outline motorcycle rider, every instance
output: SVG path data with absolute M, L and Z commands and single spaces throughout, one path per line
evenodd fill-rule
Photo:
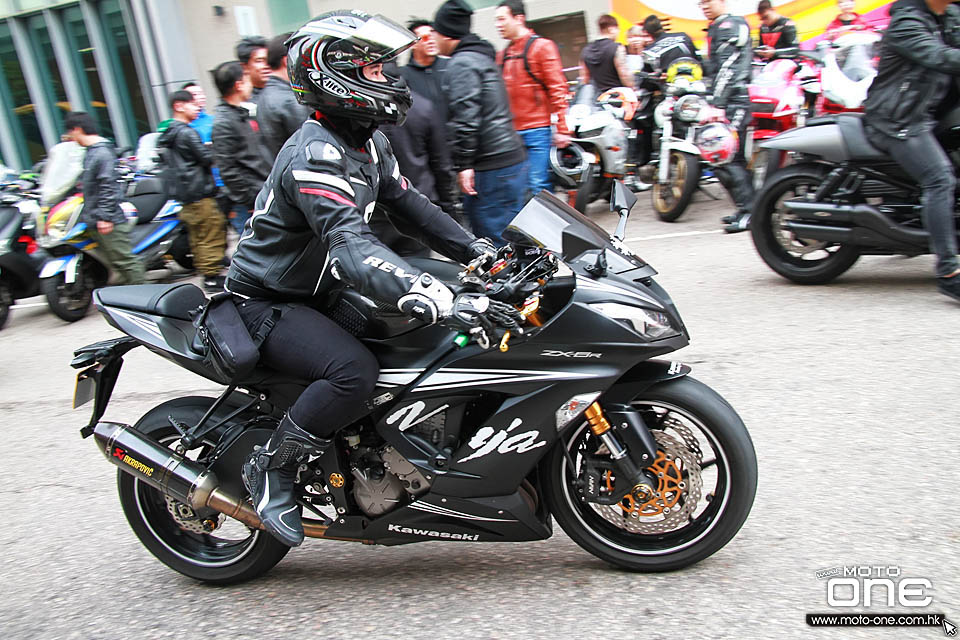
M 797 29 L 793 21 L 774 10 L 770 0 L 760 0 L 757 11 L 761 24 L 759 30 L 759 39 L 761 46 L 757 52 L 757 56 L 764 60 L 771 60 L 785 53 L 785 50 L 795 50 L 798 46 Z
M 509 325 L 515 315 L 512 308 L 477 294 L 456 295 L 436 278 L 409 265 L 377 240 L 366 224 L 378 201 L 387 205 L 407 229 L 439 252 L 461 262 L 495 255 L 491 242 L 474 238 L 411 186 L 400 173 L 388 141 L 377 129 L 379 123 L 401 123 L 411 103 L 409 90 L 401 77 L 383 74 L 383 65 L 413 45 L 417 37 L 393 21 L 356 10 L 328 11 L 304 25 L 288 41 L 289 78 L 300 102 L 315 112 L 281 149 L 275 164 L 256 201 L 255 211 L 238 243 L 225 288 L 244 300 L 236 305 L 251 334 L 269 332 L 261 347 L 261 365 L 313 381 L 292 405 L 267 443 L 245 462 L 241 475 L 266 529 L 284 543 L 294 547 L 303 541 L 303 528 L 293 492 L 299 461 L 330 448 L 335 431 L 364 414 L 378 376 L 378 362 L 363 344 L 323 314 L 341 287 L 351 286 L 370 298 L 395 306 L 417 320 L 470 327 L 490 317 Z
M 734 215 L 722 217 L 724 232 L 737 233 L 749 229 L 750 210 L 754 199 L 754 190 L 746 164 L 744 151 L 748 125 L 752 119 L 747 85 L 751 80 L 752 48 L 749 26 L 743 18 L 726 13 L 726 0 L 700 0 L 699 5 L 710 23 L 707 30 L 708 56 L 705 66 L 705 73 L 712 81 L 712 92 L 708 99 L 716 107 L 723 109 L 730 124 L 738 133 L 738 149 L 731 162 L 717 167 L 714 173 L 731 196 L 738 210 Z
M 948 0 L 897 0 L 890 9 L 891 21 L 881 43 L 881 53 L 877 75 L 870 88 L 864 106 L 865 133 L 873 145 L 889 154 L 921 187 L 924 224 L 929 234 L 931 250 L 937 257 L 935 272 L 940 292 L 960 301 L 960 266 L 957 259 L 957 245 L 954 212 L 956 179 L 952 163 L 934 136 L 935 112 L 947 96 L 953 77 L 960 76 L 960 10 Z

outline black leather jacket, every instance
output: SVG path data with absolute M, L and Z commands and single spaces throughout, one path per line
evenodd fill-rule
M 256 120 L 251 119 L 249 112 L 246 108 L 221 102 L 216 109 L 212 137 L 215 160 L 230 198 L 235 203 L 248 207 L 252 205 L 271 170 L 272 161 L 264 145 Z
M 513 126 L 513 117 L 501 72 L 496 62 L 496 53 L 492 45 L 473 34 L 468 34 L 458 44 L 443 75 L 443 88 L 447 101 L 448 124 L 447 130 L 454 170 L 474 169 L 480 171 L 503 168 L 525 161 L 525 146 Z
M 259 95 L 257 101 L 257 120 L 260 128 L 260 132 L 271 158 L 276 158 L 279 151 L 288 138 L 296 132 L 311 113 L 309 108 L 299 103 L 289 83 L 276 76 L 270 76 L 265 86 Z
M 81 219 L 89 225 L 94 225 L 98 220 L 118 224 L 125 222 L 126 218 L 120 206 L 121 189 L 116 168 L 117 156 L 115 148 L 109 141 L 104 140 L 87 147 L 83 163 L 82 181 L 84 201 Z
M 881 42 L 881 54 L 877 76 L 871 85 L 864 105 L 867 123 L 870 128 L 892 137 L 906 138 L 931 130 L 934 123 L 932 112 L 937 108 L 949 89 L 950 77 L 960 75 L 960 11 L 955 5 L 949 5 L 944 16 L 936 16 L 922 0 L 899 0 L 890 8 L 891 20 Z
M 645 63 L 652 63 L 652 67 L 658 71 L 665 71 L 671 63 L 680 58 L 689 58 L 701 62 L 695 46 L 687 33 L 673 33 L 661 32 L 650 45 L 645 48 L 643 52 Z
M 158 139 L 158 145 L 167 148 L 166 153 L 175 154 L 177 158 L 177 167 L 176 184 L 174 189 L 175 195 L 183 204 L 187 204 L 216 195 L 216 185 L 212 174 L 213 156 L 209 148 L 204 144 L 196 130 L 181 121 L 174 120 Z
M 242 234 L 228 272 L 226 290 L 249 297 L 305 302 L 322 307 L 327 303 L 326 295 L 348 285 L 371 298 L 395 305 L 408 292 L 420 273 L 380 242 L 370 230 L 367 224 L 379 200 L 395 213 L 391 220 L 405 234 L 417 236 L 434 250 L 461 263 L 468 258 L 468 247 L 475 238 L 423 196 L 401 175 L 388 140 L 377 131 L 362 149 L 351 148 L 328 126 L 310 118 L 282 148 L 273 169 L 258 196 L 255 209 Z
M 725 14 L 718 17 L 710 23 L 707 32 L 709 47 L 708 57 L 705 63 L 705 73 L 712 81 L 711 101 L 716 107 L 725 108 L 732 102 L 749 102 L 747 86 L 751 79 L 751 69 L 753 56 L 751 35 L 749 25 L 742 17 Z

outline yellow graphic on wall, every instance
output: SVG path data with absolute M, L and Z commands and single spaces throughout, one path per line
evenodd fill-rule
M 707 22 L 696 0 L 685 0 L 681 3 L 674 0 L 611 0 L 611 14 L 617 18 L 624 33 L 630 25 L 643 21 L 648 15 L 669 16 L 671 20 L 670 31 L 688 33 L 699 45 L 704 39 Z M 835 19 L 839 13 L 836 0 L 772 0 L 775 10 L 782 15 L 791 19 L 796 23 L 799 37 L 801 41 L 822 35 L 827 25 Z M 744 16 L 755 33 L 759 26 L 756 8 L 759 0 L 726 0 L 728 13 Z M 881 20 L 880 15 L 891 2 L 887 0 L 856 0 L 855 11 L 870 22 Z

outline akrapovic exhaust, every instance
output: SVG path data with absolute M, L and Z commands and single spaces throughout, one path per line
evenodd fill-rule
M 215 474 L 125 424 L 110 422 L 97 422 L 93 434 L 96 442 L 108 460 L 121 469 L 163 493 L 196 509 L 210 508 L 255 528 L 262 528 L 262 523 L 250 505 L 231 496 L 219 489 Z

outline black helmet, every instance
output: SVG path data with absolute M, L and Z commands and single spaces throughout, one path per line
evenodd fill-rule
M 388 62 L 417 42 L 417 36 L 398 24 L 380 15 L 372 16 L 358 10 L 341 10 L 326 13 L 313 19 L 302 27 L 287 40 L 289 79 L 299 102 L 323 113 L 379 123 L 402 124 L 411 103 L 410 91 L 402 77 L 384 72 L 387 83 L 369 81 L 362 73 L 362 67 Z

